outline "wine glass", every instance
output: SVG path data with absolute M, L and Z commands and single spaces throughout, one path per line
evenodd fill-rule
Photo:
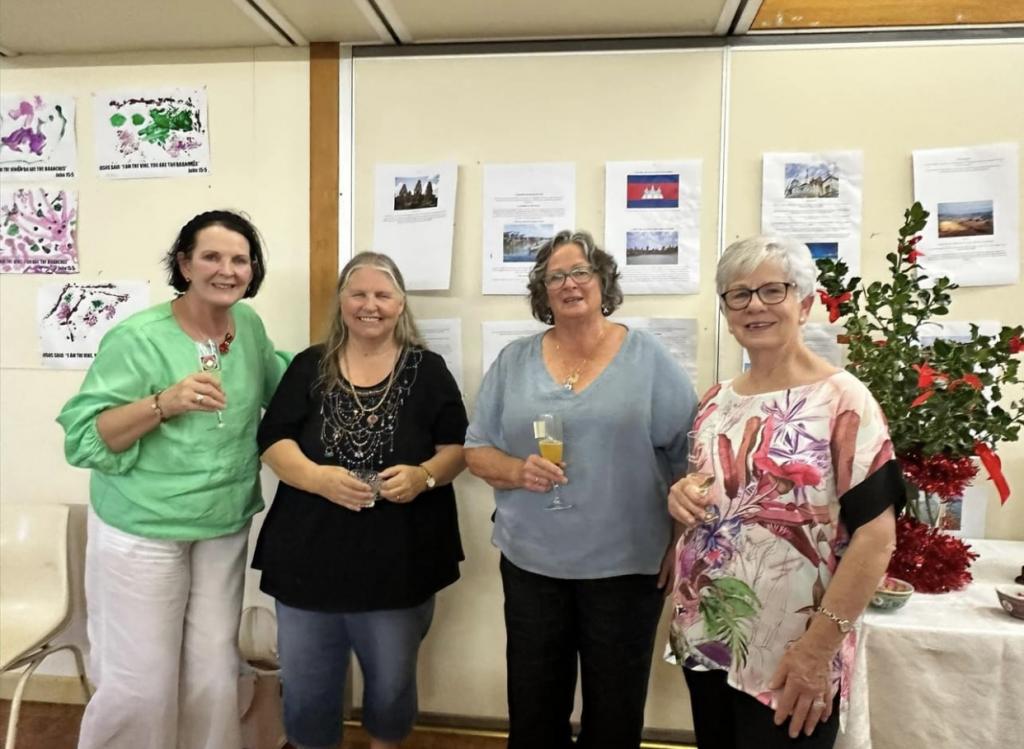
M 563 459 L 563 433 L 561 419 L 557 414 L 539 414 L 533 421 L 534 436 L 538 443 L 539 451 L 542 457 L 551 462 L 560 465 Z M 553 501 L 544 509 L 553 511 L 571 509 L 573 505 L 564 502 L 560 496 L 558 483 L 553 483 Z
M 220 355 L 218 344 L 211 339 L 207 339 L 207 341 L 196 343 L 198 353 L 199 365 L 199 371 L 210 376 L 215 379 L 219 386 L 222 382 L 222 373 Z M 218 410 L 216 412 L 217 422 L 217 428 L 223 428 L 224 424 L 222 412 Z
M 700 431 L 689 431 L 687 435 L 688 467 L 687 474 L 697 479 L 697 488 L 706 494 L 714 482 L 715 477 L 711 469 L 710 457 L 700 439 Z M 709 505 L 705 510 L 702 520 L 709 523 L 715 519 L 715 514 Z
M 367 508 L 373 508 L 379 496 L 381 481 L 379 474 L 374 470 L 366 468 L 356 468 L 349 471 L 351 475 L 359 481 L 369 486 L 373 494 L 373 498 L 364 506 Z

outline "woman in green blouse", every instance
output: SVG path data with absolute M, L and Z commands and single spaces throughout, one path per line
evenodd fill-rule
M 86 571 L 91 677 L 98 689 L 86 709 L 80 733 L 79 749 L 236 748 L 241 746 L 237 701 L 237 631 L 242 600 L 249 519 L 263 507 L 255 436 L 262 406 L 269 402 L 288 360 L 275 351 L 256 312 L 238 300 L 255 296 L 266 274 L 259 233 L 247 219 L 228 211 L 209 211 L 196 216 L 182 228 L 165 261 L 177 297 L 127 318 L 106 335 L 78 393 L 67 402 L 58 419 L 65 431 L 65 454 L 72 465 L 92 469 Z

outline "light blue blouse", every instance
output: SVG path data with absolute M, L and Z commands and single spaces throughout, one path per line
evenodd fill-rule
M 465 444 L 466 448 L 491 446 L 520 458 L 537 451 L 531 422 L 538 413 L 559 413 L 563 422 L 567 484 L 560 489 L 563 500 L 575 507 L 557 512 L 545 510 L 551 495 L 519 490 L 495 490 L 496 512 L 492 541 L 514 565 L 532 572 L 562 579 L 595 579 L 625 574 L 657 574 L 671 539 L 672 522 L 665 505 L 669 485 L 686 471 L 686 436 L 692 424 L 697 402 L 689 377 L 650 333 L 630 329 L 614 359 L 591 385 L 576 394 L 554 381 L 543 362 L 541 344 L 543 333 L 517 340 L 505 347 L 484 378 Z

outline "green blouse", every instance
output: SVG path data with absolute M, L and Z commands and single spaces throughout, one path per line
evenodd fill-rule
M 135 401 L 169 387 L 200 369 L 197 346 L 175 321 L 168 301 L 129 317 L 106 334 L 78 393 L 65 404 L 57 420 L 65 430 L 65 455 L 72 465 L 92 469 L 90 491 L 92 507 L 104 522 L 127 533 L 152 538 L 190 540 L 212 538 L 237 532 L 264 506 L 260 489 L 256 433 L 262 407 L 266 407 L 292 355 L 276 352 L 257 313 L 244 303 L 232 307 L 236 333 L 229 352 L 221 357 L 222 381 L 228 403 L 219 429 L 215 412 L 187 412 L 165 421 L 123 452 L 113 453 L 102 440 L 95 425 L 100 412 Z

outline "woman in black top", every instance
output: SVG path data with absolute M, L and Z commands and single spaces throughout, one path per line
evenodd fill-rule
M 260 426 L 258 437 L 263 459 L 282 480 L 259 537 L 252 565 L 262 570 L 261 589 L 276 598 L 286 731 L 293 746 L 314 749 L 340 744 L 343 692 L 350 651 L 355 650 L 365 677 L 363 719 L 374 749 L 394 748 L 411 729 L 416 713 L 415 656 L 432 618 L 434 593 L 459 578 L 458 564 L 463 558 L 451 481 L 465 468 L 462 453 L 467 417 L 459 390 L 441 357 L 423 348 L 406 301 L 404 281 L 393 261 L 385 255 L 361 252 L 344 267 L 338 283 L 339 309 L 326 342 L 299 353 L 285 374 Z

